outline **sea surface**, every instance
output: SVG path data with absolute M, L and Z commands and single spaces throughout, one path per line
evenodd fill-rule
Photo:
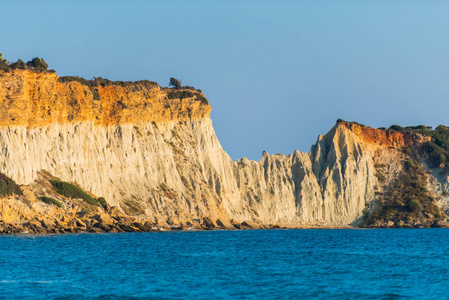
M 305 230 L 264 230 L 89 234 L 73 234 L 40 236 L 24 235 L 0 236 L 0 299 L 7 299 L 449 299 L 449 229 L 431 229 L 319 230 L 309 229 Z

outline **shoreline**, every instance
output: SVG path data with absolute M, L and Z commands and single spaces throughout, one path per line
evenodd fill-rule
M 81 229 L 69 228 L 64 229 L 60 228 L 55 228 L 47 230 L 41 230 L 40 232 L 23 228 L 24 230 L 20 230 L 16 226 L 15 230 L 9 226 L 5 228 L 0 228 L 0 236 L 9 236 L 13 235 L 30 236 L 40 236 L 82 234 L 95 234 L 118 233 L 141 233 L 150 232 L 154 233 L 163 232 L 196 232 L 219 231 L 237 231 L 260 230 L 339 230 L 343 229 L 350 230 L 364 230 L 387 229 L 422 229 L 449 228 L 446 224 L 438 224 L 437 226 L 419 227 L 366 227 L 344 226 L 315 226 L 309 225 L 289 227 L 276 225 L 272 226 L 248 227 L 232 228 L 218 227 L 214 228 L 192 227 L 167 227 L 163 226 L 146 230 L 142 230 L 136 227 L 121 229 L 114 228 L 110 230 L 105 230 L 98 227 L 89 228 L 85 230 Z

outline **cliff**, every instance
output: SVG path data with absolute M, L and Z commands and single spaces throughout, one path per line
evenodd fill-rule
M 146 81 L 131 83 L 87 85 L 77 81 L 63 81 L 54 73 L 35 72 L 28 70 L 14 70 L 0 73 L 0 172 L 5 174 L 27 190 L 28 196 L 10 196 L 3 203 L 1 214 L 4 222 L 22 224 L 44 217 L 48 208 L 48 217 L 73 228 L 77 227 L 75 217 L 80 211 L 93 209 L 78 203 L 74 206 L 74 198 L 60 196 L 48 183 L 52 178 L 77 184 L 95 197 L 105 197 L 107 204 L 101 212 L 87 214 L 91 219 L 115 206 L 123 218 L 129 217 L 146 226 L 214 228 L 268 227 L 335 226 L 362 225 L 370 218 L 375 226 L 389 225 L 388 220 L 375 214 L 383 204 L 383 197 L 402 173 L 407 156 L 403 151 L 407 147 L 419 149 L 432 138 L 419 133 L 374 129 L 341 120 L 306 153 L 295 152 L 290 155 L 272 155 L 265 153 L 260 161 L 251 161 L 245 158 L 233 162 L 222 148 L 214 132 L 209 114 L 211 109 L 201 92 L 193 89 L 167 89 Z M 445 193 L 449 186 L 446 179 L 427 174 L 425 179 L 438 206 L 444 209 L 449 201 Z M 34 200 L 36 196 L 57 198 L 62 204 L 60 209 Z M 438 218 L 433 216 L 418 218 L 418 224 Z M 118 216 L 109 214 L 118 222 Z M 16 210 L 25 204 L 26 209 Z M 60 221 L 63 215 L 67 222 Z

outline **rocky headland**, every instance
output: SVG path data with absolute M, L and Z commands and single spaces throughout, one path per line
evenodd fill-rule
M 15 233 L 109 232 L 167 230 L 265 228 L 354 227 L 444 227 L 449 200 L 448 168 L 445 159 L 449 146 L 449 129 L 443 125 L 433 129 L 423 126 L 403 128 L 399 126 L 376 129 L 352 122 L 338 121 L 328 133 L 319 137 L 308 153 L 295 152 L 289 155 L 263 153 L 261 161 L 252 161 L 245 158 L 233 162 L 222 148 L 215 134 L 210 117 L 211 108 L 203 93 L 191 87 L 164 88 L 152 81 L 114 82 L 100 78 L 89 81 L 76 77 L 60 77 L 54 72 L 23 67 L 0 69 L 0 233 Z

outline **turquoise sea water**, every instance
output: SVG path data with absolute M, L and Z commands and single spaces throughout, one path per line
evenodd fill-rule
M 449 230 L 441 229 L 408 230 L 404 229 L 378 229 L 374 230 L 266 230 L 98 234 L 88 234 L 33 236 L 26 235 L 0 236 L 0 298 L 5 299 L 221 299 L 443 299 L 449 299 Z

